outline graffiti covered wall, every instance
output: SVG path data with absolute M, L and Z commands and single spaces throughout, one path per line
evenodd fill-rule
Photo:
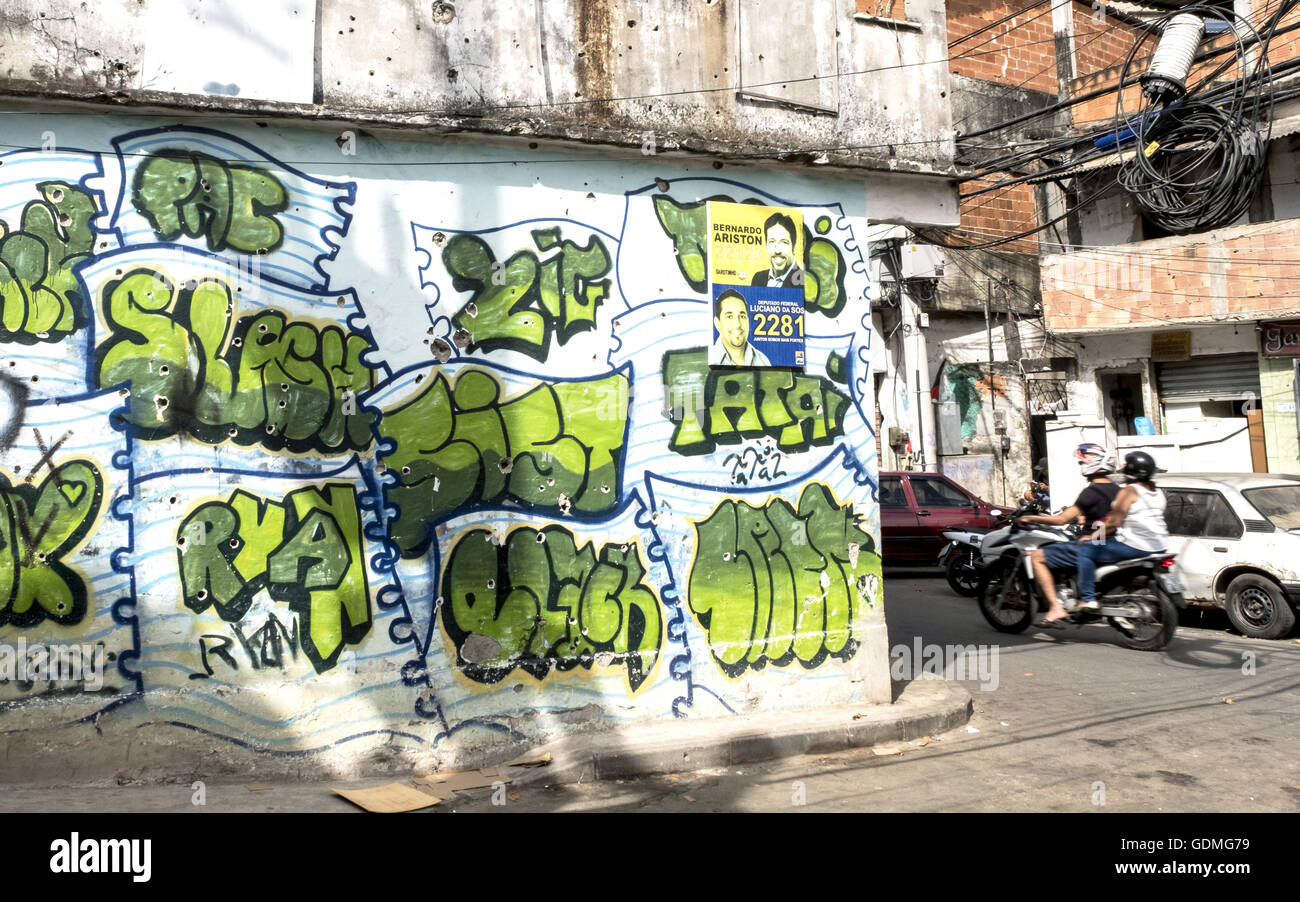
M 889 700 L 878 542 L 866 268 L 857 239 L 865 225 L 860 183 L 673 161 L 457 142 L 345 142 L 317 133 L 17 115 L 4 117 L 12 140 L 30 143 L 0 156 L 0 580 L 0 735 L 93 730 L 93 735 L 186 736 L 271 757 L 329 750 L 356 757 L 381 748 L 471 757 L 493 743 L 543 740 L 565 727 Z M 801 369 L 711 369 L 705 209 L 706 199 L 798 207 L 803 212 L 807 365 Z

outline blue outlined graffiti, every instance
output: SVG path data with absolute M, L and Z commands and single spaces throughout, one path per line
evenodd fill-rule
M 91 314 L 86 298 L 74 275 L 78 264 L 109 246 L 96 235 L 93 223 L 105 210 L 103 194 L 88 184 L 102 174 L 100 156 L 77 150 L 55 150 L 47 151 L 18 150 L 0 154 L 0 343 L 31 345 L 63 342 L 87 326 Z M 46 349 L 34 349 L 26 355 L 42 359 L 50 353 Z
M 138 551 L 133 553 L 142 651 L 136 669 L 149 692 L 154 715 L 228 736 L 254 738 L 270 749 L 326 745 L 341 740 L 363 723 L 375 730 L 410 716 L 415 693 L 397 677 L 417 656 L 400 607 L 373 603 L 391 591 L 392 579 L 372 566 L 383 550 L 371 537 L 373 513 L 372 483 L 360 458 L 355 455 L 345 463 L 310 475 L 214 468 L 156 474 L 135 480 L 130 499 L 120 506 L 133 520 Z M 311 715 L 309 729 L 284 731 L 283 726 L 350 698 L 364 699 L 354 714 L 336 719 Z M 232 573 L 249 589 L 236 600 L 220 595 L 217 580 Z M 233 690 L 266 687 L 234 706 L 225 699 Z M 222 523 L 212 513 L 225 506 L 237 512 L 238 523 Z M 327 551 L 341 542 L 350 548 L 345 557 L 331 562 Z M 232 568 L 217 575 L 224 561 Z
M 509 499 L 522 508 L 594 517 L 617 507 L 621 482 L 622 453 L 627 440 L 628 373 L 576 380 L 525 380 L 515 371 L 477 366 L 455 366 L 442 370 L 406 371 L 368 397 L 367 403 L 382 409 L 379 437 L 384 444 L 379 456 L 395 477 L 387 490 L 387 503 L 397 512 L 391 535 L 405 558 L 424 554 L 436 525 L 465 508 Z
M 160 152 L 194 161 L 193 173 L 184 186 L 186 192 L 173 197 L 175 216 L 188 209 L 191 227 L 178 223 L 165 240 L 183 246 L 211 250 L 220 247 L 231 260 L 248 253 L 258 258 L 261 273 L 284 284 L 317 290 L 334 290 L 323 264 L 334 259 L 351 224 L 352 213 L 345 209 L 355 201 L 357 187 L 354 182 L 315 178 L 268 155 L 250 143 L 231 134 L 196 126 L 171 126 L 132 132 L 112 140 L 116 151 L 118 199 L 110 223 L 124 246 L 158 243 L 162 237 L 157 228 L 157 211 L 139 210 L 133 202 L 142 177 L 139 170 L 155 165 Z M 278 244 L 248 251 L 238 250 L 212 238 L 213 234 L 227 235 L 227 228 L 214 226 L 215 219 L 227 223 L 233 218 L 229 177 L 223 184 L 221 175 L 205 176 L 199 164 L 207 160 L 216 172 L 228 172 L 231 166 L 272 178 L 284 195 L 282 209 L 278 192 L 256 183 L 271 201 L 268 207 L 277 208 Z M 243 196 L 238 202 L 247 204 L 250 215 L 263 201 Z
M 726 495 L 698 492 L 691 482 L 648 474 L 645 489 L 654 513 L 647 518 L 655 539 L 650 551 L 650 559 L 664 563 L 671 579 L 660 591 L 666 602 L 687 599 L 689 581 L 698 551 L 699 526 L 715 514 L 721 502 L 743 501 L 750 508 L 766 508 L 779 498 L 790 508 L 799 509 L 802 494 L 813 485 L 833 499 L 860 497 L 864 494 L 846 448 L 840 447 L 814 471 L 780 483 L 731 489 Z M 744 673 L 752 650 L 759 670 L 764 662 L 767 631 L 772 628 L 773 607 L 766 608 L 767 618 L 752 627 L 761 631 L 756 642 L 740 647 L 710 642 L 710 616 L 692 615 L 683 604 L 678 621 L 668 631 L 682 634 L 686 648 L 669 665 L 674 678 L 683 684 L 672 708 L 681 717 L 701 703 L 705 712 L 734 695 L 726 678 Z M 837 571 L 848 561 L 855 578 L 845 592 L 862 593 L 856 616 L 845 620 L 860 637 L 871 623 L 883 623 L 882 589 L 878 556 L 874 551 L 878 527 L 878 506 L 860 501 L 853 505 L 868 541 L 846 538 L 842 548 L 825 549 L 838 557 L 840 565 L 832 565 L 828 553 L 805 580 L 816 584 L 818 601 L 832 591 L 836 583 L 822 581 L 820 574 L 828 566 Z M 819 644 L 810 652 L 810 661 L 823 662 L 821 636 L 798 637 L 805 645 L 811 640 Z M 805 553 L 810 550 L 801 544 L 798 531 L 791 529 L 788 535 L 774 537 Z M 804 673 L 802 680 L 834 680 L 833 671 L 816 668 Z M 841 644 L 836 651 L 851 658 L 858 646 Z M 708 658 L 728 662 L 726 667 L 715 666 Z M 695 650 L 707 659 L 702 662 Z
M 419 270 L 421 286 L 435 290 L 438 298 L 426 308 L 434 330 L 449 355 L 454 344 L 472 352 L 513 351 L 539 361 L 547 360 L 554 344 L 566 347 L 578 334 L 595 331 L 602 306 L 610 296 L 614 236 L 572 219 L 540 219 L 474 232 L 411 223 L 414 248 L 428 260 Z
M 433 179 L 424 163 L 488 158 L 484 148 L 391 145 L 382 178 L 358 164 L 356 181 L 289 165 L 310 142 L 287 132 L 110 123 L 85 128 L 107 152 L 26 159 L 11 200 L 0 169 L 0 199 L 45 228 L 66 214 L 94 236 L 92 251 L 71 261 L 73 320 L 29 346 L 10 340 L 0 370 L 31 393 L 12 453 L 0 448 L 0 475 L 21 483 L 35 433 L 57 442 L 62 423 L 89 417 L 55 453 L 23 503 L 34 511 L 56 472 L 78 493 L 70 461 L 86 460 L 103 473 L 102 506 L 84 533 L 46 542 L 87 588 L 80 623 L 43 619 L 38 635 L 95 635 L 112 657 L 113 718 L 136 725 L 165 725 L 270 755 L 383 744 L 472 755 L 496 742 L 546 739 L 559 721 L 589 717 L 598 724 L 804 706 L 855 699 L 860 628 L 878 625 L 879 603 L 848 609 L 831 598 L 841 588 L 878 595 L 863 572 L 877 535 L 867 272 L 854 234 L 864 223 L 859 189 L 843 183 L 754 171 L 743 182 L 698 175 L 709 169 L 684 163 L 662 190 L 647 161 L 555 169 L 552 183 L 531 170 L 444 169 Z M 716 377 L 686 357 L 709 340 L 710 310 L 691 273 L 691 218 L 715 195 L 801 208 L 815 248 L 807 365 L 802 371 Z M 847 576 L 821 589 L 829 628 L 790 627 L 802 637 L 792 659 L 772 618 L 738 644 L 690 581 L 701 527 L 718 511 L 763 511 L 767 524 L 834 513 L 853 525 L 832 548 L 791 546 L 772 558 L 808 569 L 814 553 Z M 99 728 L 108 706 L 98 697 L 67 709 Z M 66 199 L 96 194 L 93 208 L 59 209 L 58 186 Z M 23 325 L 44 325 L 44 304 L 24 309 Z M 33 697 L 32 688 L 4 686 L 0 699 Z
M 230 444 L 246 448 L 276 467 L 274 452 L 286 450 L 299 454 L 330 455 L 368 448 L 375 414 L 359 400 L 373 381 L 367 352 L 373 347 L 367 330 L 356 328 L 362 317 L 354 292 L 312 293 L 257 277 L 217 256 L 186 248 L 127 248 L 102 255 L 81 269 L 81 277 L 96 305 L 98 343 L 86 377 L 98 387 L 125 390 L 123 415 L 139 442 L 137 462 L 145 473 L 188 464 L 175 448 L 151 449 L 151 444 L 176 435 L 187 435 L 207 444 Z M 180 452 L 205 457 L 201 444 Z
M 56 568 L 40 558 L 56 519 L 48 504 L 28 504 L 25 517 L 7 513 L 6 550 L 20 548 L 32 558 L 26 568 L 40 571 L 42 595 L 55 616 L 33 617 L 32 605 L 15 592 L 15 579 L 0 602 L 6 609 L 27 606 L 27 615 L 0 624 L 0 643 L 11 649 L 21 639 L 28 646 L 88 646 L 102 651 L 101 686 L 73 685 L 0 680 L 0 700 L 17 700 L 61 689 L 58 722 L 69 723 L 98 713 L 140 690 L 139 681 L 127 670 L 140 648 L 132 607 L 135 599 L 131 570 L 122 557 L 131 547 L 130 519 L 118 516 L 117 503 L 130 497 L 129 439 L 104 425 L 120 401 L 115 391 L 62 397 L 57 402 L 36 398 L 22 408 L 21 423 L 14 441 L 4 449 L 0 470 L 8 484 L 86 512 L 86 519 L 59 548 Z M 84 593 L 64 615 L 57 611 L 62 586 Z

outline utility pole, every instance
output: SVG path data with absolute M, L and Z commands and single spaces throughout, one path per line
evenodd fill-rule
M 993 288 L 993 279 L 986 279 L 985 317 L 988 364 L 988 375 L 990 395 L 991 429 L 990 438 L 1003 489 L 1002 504 L 1007 502 L 1005 463 L 1002 445 L 1002 435 L 996 428 L 997 419 L 996 390 L 991 322 L 991 312 Z

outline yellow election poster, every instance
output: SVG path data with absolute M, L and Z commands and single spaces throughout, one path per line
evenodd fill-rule
M 708 205 L 709 261 L 709 294 L 714 311 L 709 362 L 714 367 L 802 367 L 805 363 L 804 253 L 805 247 L 801 212 L 796 209 L 710 201 Z

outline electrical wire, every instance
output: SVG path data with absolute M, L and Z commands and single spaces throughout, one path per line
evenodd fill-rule
M 957 135 L 959 144 L 996 131 L 1000 131 L 1039 117 L 1049 115 L 1098 98 L 1138 83 L 1138 77 L 1134 76 L 1129 80 L 1101 87 L 1081 94 L 1077 94 L 1041 109 L 1025 113 L 1000 123 L 972 132 Z M 1196 63 L 1217 57 L 1234 48 L 1230 46 L 1222 48 L 1210 48 L 1197 54 L 1195 58 Z M 1300 28 L 1300 21 L 1269 33 L 1279 35 L 1295 31 Z M 1146 62 L 1150 56 L 1138 59 L 1137 62 Z
M 1120 144 L 1122 127 L 1132 127 L 1136 152 L 1120 165 L 1117 180 L 1133 197 L 1147 219 L 1170 233 L 1185 234 L 1227 224 L 1239 218 L 1248 208 L 1262 181 L 1266 160 L 1267 133 L 1261 138 L 1255 123 L 1265 121 L 1271 133 L 1272 92 L 1260 89 L 1272 81 L 1267 54 L 1268 39 L 1261 40 L 1248 21 L 1234 13 L 1208 6 L 1191 6 L 1165 15 L 1157 23 L 1165 27 L 1175 16 L 1189 14 L 1225 22 L 1234 39 L 1237 53 L 1204 76 L 1176 101 L 1160 95 L 1148 99 L 1133 117 L 1125 112 L 1123 91 L 1116 92 L 1116 144 Z M 1262 50 L 1248 74 L 1234 81 L 1229 96 L 1216 102 L 1199 99 L 1196 94 L 1231 65 L 1246 69 L 1245 28 Z M 1131 48 L 1119 80 L 1128 80 L 1135 56 L 1148 37 L 1143 35 Z M 1276 12 L 1270 24 L 1276 28 Z
M 979 35 L 1032 10 L 1048 0 L 1034 0 L 1036 1 L 1024 7 L 985 25 L 961 37 L 949 42 L 948 46 L 951 50 L 956 45 Z M 1058 4 L 1054 3 L 1048 11 L 1054 9 Z

